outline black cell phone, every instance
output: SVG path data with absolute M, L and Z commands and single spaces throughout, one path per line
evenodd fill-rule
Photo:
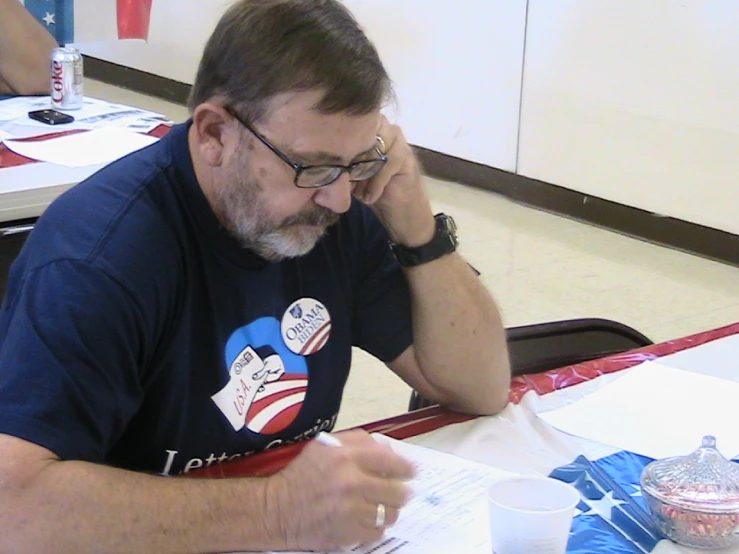
M 70 115 L 51 109 L 42 109 L 28 112 L 28 117 L 37 121 L 51 125 L 57 125 L 70 123 L 74 121 L 74 117 Z

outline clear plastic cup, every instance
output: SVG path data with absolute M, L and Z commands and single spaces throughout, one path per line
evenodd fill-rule
M 492 550 L 494 554 L 565 554 L 575 506 L 580 502 L 580 496 L 577 490 L 565 483 L 556 479 L 541 477 L 519 477 L 497 482 L 488 488 L 488 501 Z

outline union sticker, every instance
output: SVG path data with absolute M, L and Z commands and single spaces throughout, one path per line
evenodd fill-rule
M 312 354 L 320 350 L 325 345 L 329 338 L 331 329 L 331 317 L 326 307 L 317 300 L 309 298 L 301 298 L 290 305 L 283 316 L 281 323 L 281 332 L 284 343 L 292 352 L 304 356 Z

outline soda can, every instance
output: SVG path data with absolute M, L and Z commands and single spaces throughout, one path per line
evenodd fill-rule
M 51 107 L 58 110 L 72 110 L 81 108 L 83 104 L 83 58 L 77 49 L 69 47 L 59 47 L 52 50 L 51 63 Z

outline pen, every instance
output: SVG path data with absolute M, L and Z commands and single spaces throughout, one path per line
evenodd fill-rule
M 334 436 L 326 432 L 322 431 L 316 436 L 316 440 L 321 444 L 328 447 L 339 447 L 343 446 L 340 440 Z

